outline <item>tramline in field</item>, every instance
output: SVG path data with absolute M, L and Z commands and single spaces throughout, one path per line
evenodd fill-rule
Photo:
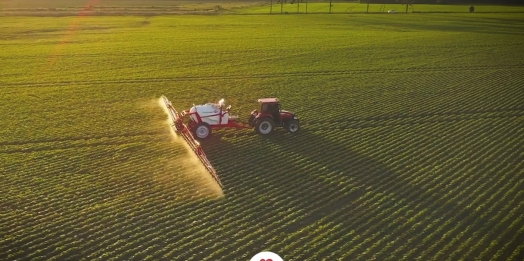
M 272 133 L 275 127 L 282 127 L 295 134 L 299 129 L 299 118 L 293 113 L 285 110 L 281 110 L 278 98 L 268 98 L 258 99 L 259 108 L 252 111 L 247 124 L 238 121 L 238 116 L 230 115 L 231 105 L 227 106 L 224 110 L 224 98 L 217 103 L 208 103 L 201 105 L 193 105 L 189 110 L 185 110 L 179 113 L 172 105 L 172 104 L 163 94 L 162 96 L 165 105 L 169 112 L 169 116 L 172 122 L 171 126 L 176 133 L 182 136 L 203 164 L 208 171 L 222 188 L 222 185 L 214 169 L 202 149 L 199 142 L 194 138 L 205 139 L 211 135 L 212 129 L 216 129 L 233 128 L 238 129 L 253 128 L 258 134 L 265 135 Z

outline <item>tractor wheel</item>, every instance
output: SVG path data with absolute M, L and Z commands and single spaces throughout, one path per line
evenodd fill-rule
M 197 124 L 194 130 L 194 133 L 196 137 L 200 139 L 204 139 L 210 136 L 211 133 L 211 129 L 208 123 L 202 122 L 198 124 Z
M 257 120 L 255 129 L 258 134 L 266 135 L 271 133 L 273 130 L 275 125 L 273 120 L 269 118 L 264 118 L 264 119 Z
M 300 127 L 299 124 L 300 123 L 296 120 L 293 119 L 288 122 L 286 127 L 289 132 L 294 133 L 298 131 Z

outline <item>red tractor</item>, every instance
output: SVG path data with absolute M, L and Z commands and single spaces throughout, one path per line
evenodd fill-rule
M 294 133 L 299 130 L 299 120 L 294 113 L 285 110 L 281 110 L 278 98 L 264 98 L 262 99 L 258 99 L 259 109 L 253 110 L 248 121 L 249 126 L 254 127 L 255 131 L 260 134 L 265 135 L 269 134 L 273 131 L 275 127 L 282 127 L 288 130 L 289 132 Z
M 243 123 L 237 121 L 238 117 L 230 114 L 231 104 L 224 109 L 224 98 L 217 103 L 208 103 L 201 105 L 194 105 L 189 110 L 185 110 L 180 113 L 176 111 L 169 100 L 165 96 L 161 96 L 171 121 L 170 125 L 177 135 L 181 135 L 220 186 L 222 185 L 216 172 L 207 158 L 200 144 L 195 138 L 195 136 L 199 139 L 205 139 L 211 135 L 212 129 L 235 128 L 235 129 L 254 128 L 257 133 L 264 135 L 270 134 L 276 127 L 285 127 L 289 132 L 294 133 L 299 130 L 299 120 L 292 112 L 281 110 L 278 98 L 271 98 L 257 99 L 260 107 L 252 111 L 247 124 Z
M 194 105 L 189 110 L 185 110 L 179 113 L 175 110 L 167 98 L 163 96 L 164 102 L 170 113 L 171 119 L 176 128 L 174 132 L 188 132 L 200 139 L 205 139 L 210 136 L 213 129 L 236 128 L 234 129 L 254 128 L 257 133 L 264 135 L 270 134 L 276 127 L 283 127 L 293 134 L 299 130 L 299 119 L 291 112 L 285 110 L 281 110 L 279 102 L 277 98 L 268 98 L 258 99 L 259 108 L 252 111 L 247 124 L 239 122 L 237 116 L 230 114 L 231 104 L 224 109 L 224 98 L 217 103 L 208 103 L 201 105 Z

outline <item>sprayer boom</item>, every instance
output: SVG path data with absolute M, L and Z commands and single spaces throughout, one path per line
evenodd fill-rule
M 187 112 L 185 110 L 182 114 L 178 113 L 169 100 L 164 96 L 162 96 L 165 105 L 169 113 L 171 125 L 176 134 L 182 136 L 182 137 L 193 151 L 202 163 L 206 169 L 220 186 L 223 187 L 216 173 L 216 172 L 207 158 L 198 141 L 194 137 L 190 129 L 187 125 L 183 123 L 183 118 Z

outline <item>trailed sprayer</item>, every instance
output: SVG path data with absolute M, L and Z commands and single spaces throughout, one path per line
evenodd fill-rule
M 181 135 L 203 164 L 208 171 L 218 183 L 222 187 L 221 183 L 216 172 L 209 161 L 196 138 L 202 140 L 208 138 L 211 134 L 213 129 L 220 129 L 229 128 L 238 129 L 253 128 L 258 134 L 265 135 L 271 134 L 276 127 L 281 127 L 286 129 L 292 133 L 296 133 L 299 129 L 299 119 L 294 113 L 281 109 L 278 98 L 266 98 L 258 99 L 258 103 L 259 107 L 251 112 L 247 123 L 243 123 L 239 121 L 237 116 L 230 114 L 231 109 L 231 105 L 224 107 L 224 98 L 216 103 L 208 103 L 200 105 L 193 105 L 190 109 L 179 112 L 174 108 L 169 100 L 165 96 L 161 96 L 169 113 L 172 127 L 176 134 Z

